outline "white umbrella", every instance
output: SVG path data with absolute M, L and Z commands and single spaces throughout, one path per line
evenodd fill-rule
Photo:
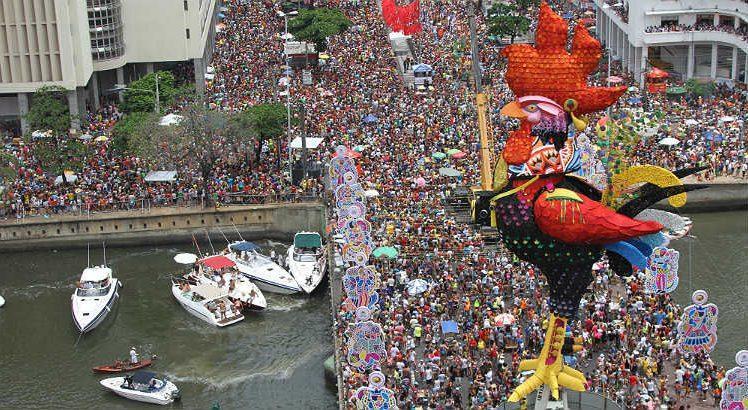
M 406 288 L 410 295 L 417 295 L 426 291 L 430 288 L 429 283 L 422 279 L 414 279 L 407 283 Z
M 190 253 L 180 253 L 176 255 L 173 258 L 176 263 L 188 265 L 189 264 L 194 264 L 197 260 L 198 259 L 197 255 Z
M 377 190 L 371 189 L 370 190 L 366 190 L 364 193 L 365 197 L 370 198 L 378 197 L 379 196 L 379 192 Z
M 699 122 L 697 120 L 693 119 L 687 119 L 686 121 L 685 119 L 685 124 L 690 126 L 693 125 L 697 125 Z
M 658 142 L 660 145 L 671 146 L 679 144 L 680 142 L 678 139 L 670 137 L 665 137 L 667 138 L 664 138 Z

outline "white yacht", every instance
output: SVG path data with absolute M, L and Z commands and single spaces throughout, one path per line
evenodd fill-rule
M 316 289 L 324 277 L 326 270 L 327 261 L 325 249 L 322 244 L 322 239 L 321 235 L 315 232 L 300 232 L 295 234 L 294 238 L 293 245 L 288 248 L 287 255 L 287 262 L 288 270 L 298 284 L 306 293 L 310 293 Z
M 71 298 L 73 322 L 81 333 L 85 333 L 91 331 L 103 321 L 109 312 L 113 309 L 114 305 L 119 297 L 119 289 L 122 285 L 117 279 L 112 277 L 112 269 L 103 265 L 101 266 L 89 267 L 83 270 L 76 289 Z
M 294 294 L 302 291 L 302 289 L 296 281 L 287 271 L 277 264 L 269 257 L 262 255 L 256 251 L 260 248 L 252 242 L 242 241 L 234 242 L 229 245 L 229 251 L 225 256 L 235 262 L 238 270 L 257 285 L 262 290 L 274 293 L 285 294 Z
M 225 327 L 244 320 L 244 316 L 240 311 L 229 299 L 227 293 L 215 286 L 208 284 L 198 284 L 192 285 L 176 278 L 172 280 L 172 294 L 184 309 L 194 316 L 205 321 L 210 324 L 219 327 Z
M 5 299 L 1 296 L 0 297 L 0 307 L 3 307 L 5 303 Z
M 164 405 L 169 404 L 181 397 L 179 390 L 171 381 L 156 378 L 155 373 L 144 371 L 137 371 L 132 376 L 116 377 L 101 380 L 100 383 L 104 388 L 118 395 L 131 400 L 154 404 Z

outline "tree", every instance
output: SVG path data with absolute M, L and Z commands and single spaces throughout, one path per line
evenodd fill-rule
M 44 171 L 53 176 L 61 176 L 63 183 L 67 184 L 68 180 L 65 171 L 79 172 L 83 166 L 87 152 L 86 146 L 77 139 L 64 137 L 52 137 L 39 140 L 33 143 L 33 151 L 34 155 L 38 160 Z
M 64 88 L 56 86 L 45 86 L 38 89 L 34 95 L 28 113 L 24 116 L 29 125 L 30 129 L 43 131 L 52 130 L 55 136 L 67 136 L 71 123 L 71 117 L 67 103 L 64 96 L 66 91 Z
M 714 91 L 714 83 L 711 81 L 700 81 L 696 79 L 692 78 L 687 80 L 684 85 L 686 89 L 690 94 L 703 97 L 711 95 Z
M 313 10 L 302 9 L 297 16 L 289 21 L 288 26 L 288 30 L 297 39 L 314 43 L 318 52 L 327 50 L 327 37 L 335 35 L 348 29 L 353 24 L 340 10 L 327 8 L 318 8 Z
M 122 152 L 129 148 L 129 141 L 137 136 L 155 132 L 154 128 L 158 127 L 159 114 L 148 112 L 133 112 L 126 115 L 119 121 L 116 124 L 112 131 L 112 144 L 113 148 Z
M 168 126 L 156 126 L 149 133 L 136 133 L 131 136 L 128 145 L 133 153 L 143 158 L 154 167 L 181 170 L 197 169 L 201 174 L 203 181 L 203 192 L 207 195 L 210 191 L 210 185 L 217 160 L 223 157 L 232 147 L 233 139 L 227 126 L 228 120 L 225 114 L 221 111 L 210 110 L 203 104 L 199 102 L 192 102 L 180 113 L 184 118 L 178 125 Z
M 10 184 L 14 182 L 17 175 L 17 170 L 19 163 L 18 159 L 12 154 L 7 152 L 0 152 L 0 188 L 1 188 Z
M 282 104 L 278 103 L 265 103 L 252 106 L 245 110 L 235 115 L 231 118 L 232 127 L 237 131 L 235 133 L 240 134 L 246 132 L 257 139 L 255 158 L 259 158 L 263 143 L 267 140 L 276 140 L 284 134 L 288 119 L 286 107 Z M 278 166 L 280 169 L 280 143 L 276 141 L 275 145 L 278 151 Z
M 516 4 L 495 3 L 488 12 L 488 30 L 489 34 L 502 38 L 509 36 L 511 39 L 511 43 L 514 43 L 515 38 L 526 33 L 530 27 L 530 19 L 524 15 Z
M 125 91 L 124 96 L 123 110 L 126 112 L 153 112 L 156 100 L 156 75 L 158 75 L 158 91 L 160 107 L 168 106 L 173 101 L 177 91 L 174 76 L 170 71 L 160 71 L 158 72 L 149 74 L 131 83 Z

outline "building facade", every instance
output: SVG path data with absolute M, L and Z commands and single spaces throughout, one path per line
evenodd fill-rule
M 168 63 L 194 61 L 196 86 L 199 92 L 203 91 L 205 68 L 211 59 L 218 11 L 216 0 L 3 0 L 0 3 L 0 121 L 18 121 L 25 128 L 22 118 L 27 111 L 34 91 L 43 86 L 58 86 L 66 89 L 71 113 L 75 118 L 83 114 L 87 106 L 98 107 L 102 97 L 117 84 L 126 84 Z
M 620 58 L 623 67 L 634 74 L 643 84 L 645 72 L 653 66 L 666 70 L 673 76 L 680 79 L 705 78 L 723 81 L 746 82 L 748 67 L 748 2 L 742 0 L 595 0 L 598 36 L 614 57 Z

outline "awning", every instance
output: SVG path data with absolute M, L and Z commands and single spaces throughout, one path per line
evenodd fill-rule
M 306 137 L 306 149 L 316 149 L 322 142 L 325 138 L 311 137 Z M 303 149 L 302 141 L 302 137 L 297 137 L 290 143 L 290 148 L 297 149 Z
M 446 321 L 441 321 L 441 324 L 442 334 L 455 333 L 455 334 L 459 333 L 457 321 L 448 320 Z
M 317 233 L 299 233 L 294 236 L 294 247 L 315 248 L 321 248 L 322 244 L 321 236 Z
M 196 285 L 191 285 L 190 290 L 198 294 L 208 300 L 219 298 L 226 295 L 221 289 L 213 285 L 205 284 L 200 284 Z
M 216 270 L 225 268 L 235 266 L 235 263 L 226 257 L 218 255 L 220 256 L 213 256 L 205 258 L 200 261 L 203 265 L 212 269 L 216 269 Z
M 416 73 L 424 73 L 433 72 L 433 68 L 430 65 L 421 63 L 423 64 L 419 64 L 414 67 L 413 68 L 413 72 Z
M 177 171 L 151 171 L 146 175 L 145 180 L 147 182 L 172 182 L 176 181 Z
M 245 241 L 240 241 L 242 242 L 237 242 L 233 243 L 229 246 L 231 250 L 236 251 L 250 251 L 255 250 L 261 248 L 259 246 L 251 242 Z

